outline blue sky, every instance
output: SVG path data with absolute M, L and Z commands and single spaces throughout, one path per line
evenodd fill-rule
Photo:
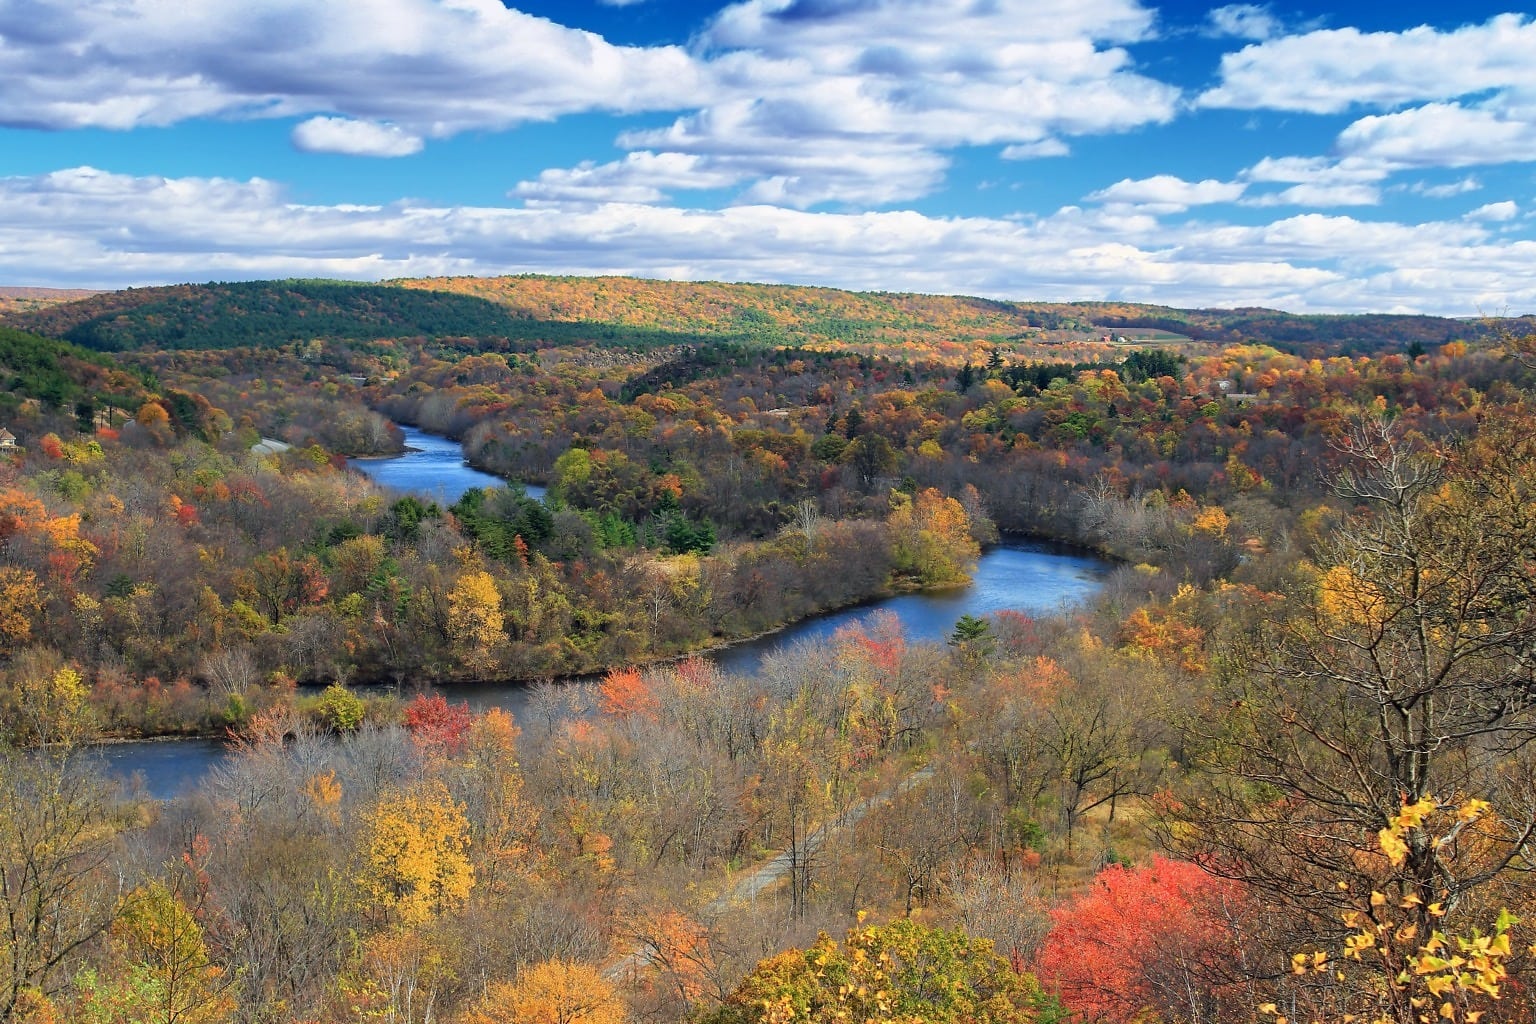
M 724 5 L 682 0 L 345 0 L 72 0 L 0 0 L 0 284 L 104 287 L 292 275 L 375 279 L 433 274 L 567 273 L 803 283 L 1048 300 L 1119 299 L 1187 306 L 1261 305 L 1305 312 L 1420 311 L 1460 316 L 1536 311 L 1536 19 L 1503 3 L 1147 4 L 1131 0 L 756 0 Z

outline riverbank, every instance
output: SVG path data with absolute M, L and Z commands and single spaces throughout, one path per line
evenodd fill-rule
M 709 656 L 722 671 L 755 676 L 767 660 L 797 644 L 826 640 L 842 628 L 871 626 L 875 615 L 890 614 L 899 622 L 909 642 L 942 642 L 962 615 L 982 617 L 1007 609 L 1038 617 L 1087 604 L 1114 566 L 1079 550 L 1068 550 L 1059 544 L 1011 537 L 984 552 L 968 586 L 940 591 L 894 594 L 826 612 L 766 631 L 651 660 L 648 664 L 661 664 L 700 654 Z M 100 749 L 111 750 L 111 772 L 125 778 L 141 767 L 147 775 L 154 774 L 176 793 L 181 773 L 203 774 L 226 756 L 222 730 L 196 738 L 167 737 L 145 742 L 104 744 Z M 429 688 L 452 703 L 465 702 L 478 713 L 496 707 L 526 721 L 531 682 L 553 677 L 542 676 L 535 679 L 443 681 Z M 392 692 L 378 699 L 400 700 L 415 688 L 396 689 L 390 680 L 380 680 Z M 564 682 L 596 679 L 591 672 L 559 678 Z M 185 763 L 178 769 L 176 751 L 186 750 Z M 145 788 L 153 792 L 159 784 L 150 781 Z

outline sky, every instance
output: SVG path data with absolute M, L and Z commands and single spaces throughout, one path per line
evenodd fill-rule
M 1354 0 L 1259 5 L 1080 0 L 421 0 L 0 0 L 0 284 L 98 288 L 279 277 L 385 278 L 516 273 L 625 274 L 656 278 L 793 283 L 1046 301 L 1117 300 L 1206 307 L 1262 306 L 1300 312 L 1416 312 L 1466 316 L 1536 313 L 1536 18 L 1505 3 Z

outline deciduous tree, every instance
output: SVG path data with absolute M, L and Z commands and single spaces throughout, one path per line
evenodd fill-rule
M 493 984 L 479 1003 L 461 1018 L 460 1024 L 506 1024 L 514 1021 L 520 1024 L 624 1024 L 626 1013 L 611 984 L 591 965 L 569 961 L 553 960 L 525 967 L 514 982 Z
M 1208 738 L 1200 759 L 1212 771 L 1206 788 L 1175 808 L 1174 844 L 1248 880 L 1270 899 L 1316 912 L 1315 927 L 1336 930 L 1325 909 L 1347 901 L 1329 882 L 1338 878 L 1357 889 L 1384 886 L 1373 838 L 1408 805 L 1435 794 L 1482 794 L 1495 810 L 1479 843 L 1441 844 L 1416 824 L 1407 827 L 1396 883 L 1424 909 L 1439 901 L 1453 914 L 1481 887 L 1516 865 L 1527 866 L 1536 821 L 1528 787 L 1530 751 L 1536 728 L 1536 483 L 1536 428 L 1527 409 L 1507 409 L 1474 440 L 1443 451 L 1381 419 L 1360 423 L 1337 444 L 1345 463 L 1333 488 L 1355 511 L 1298 576 L 1288 596 L 1289 613 L 1229 642 L 1213 712 L 1194 726 Z M 1415 925 L 1426 934 L 1432 923 L 1421 908 Z
M 1253 991 L 1244 984 L 1243 967 L 1253 967 L 1243 937 L 1255 920 L 1256 908 L 1237 883 L 1214 877 L 1193 864 L 1158 857 L 1149 864 L 1133 868 L 1113 864 L 1101 872 L 1085 892 L 1051 912 L 1053 924 L 1038 955 L 1035 968 L 1046 988 L 1058 995 L 1065 1007 L 1085 1021 L 1126 1021 L 1150 1013 L 1162 1021 L 1198 1024 L 1243 1018 L 1254 1004 Z
M 474 883 L 474 870 L 469 858 L 470 826 L 461 805 L 455 802 L 442 782 L 430 779 L 402 792 L 387 793 L 363 818 L 360 871 L 357 880 L 363 896 L 387 916 L 408 925 L 423 923 L 444 910 L 463 904 Z
M 1052 999 L 1043 993 L 1033 977 L 1016 971 L 983 940 L 973 940 L 960 931 L 931 928 L 905 918 L 886 926 L 856 926 L 841 944 L 823 934 L 815 946 L 786 952 L 762 962 L 721 1007 L 701 1018 L 702 1024 L 830 1024 L 841 1021 L 889 1021 L 904 1024 L 1023 1024 L 1060 1019 Z

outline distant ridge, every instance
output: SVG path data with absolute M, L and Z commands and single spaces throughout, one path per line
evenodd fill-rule
M 1296 350 L 1368 351 L 1436 345 L 1480 335 L 1502 323 L 1521 333 L 1536 325 L 1509 321 L 1467 321 L 1434 316 L 1386 314 L 1296 314 L 1258 307 L 1235 309 L 1186 309 L 1142 303 L 1091 301 L 1080 302 L 1004 301 L 972 297 L 880 292 L 851 292 L 827 287 L 668 281 L 630 277 L 513 276 L 404 279 L 392 283 L 405 288 L 460 292 L 501 304 L 523 318 L 658 328 L 681 325 L 702 334 L 774 336 L 782 342 L 828 345 L 888 344 L 901 338 L 1004 342 L 1026 338 L 1049 340 L 1083 332 L 1142 330 L 1225 344 L 1259 342 Z
M 23 286 L 0 286 L 0 320 L 4 320 L 15 314 L 28 312 L 55 305 L 83 299 L 98 294 L 99 290 L 87 289 L 65 289 Z
M 811 286 L 664 281 L 632 277 L 513 276 L 404 279 L 376 284 L 307 280 L 191 284 L 86 294 L 75 301 L 54 301 L 6 316 L 7 324 L 102 351 L 267 347 L 308 340 L 481 339 L 508 350 L 586 343 L 640 348 L 714 340 L 886 353 L 908 347 L 957 361 L 988 350 L 1089 340 L 1112 334 L 1130 343 L 1265 344 L 1310 355 L 1424 349 L 1505 329 L 1528 334 L 1531 321 L 1470 321 L 1418 315 L 1298 315 L 1270 309 L 1187 309 L 1139 303 L 1003 301 L 973 297 L 851 291 Z
M 0 285 L 0 298 L 18 298 L 65 301 L 83 298 L 100 293 L 101 289 L 67 289 L 25 286 L 8 286 Z
M 318 338 L 361 340 L 404 337 L 493 336 L 515 329 L 517 321 L 503 308 L 479 298 L 449 293 L 413 292 L 393 286 L 322 280 L 286 280 L 167 286 L 100 293 L 78 301 L 48 307 L 10 318 L 16 326 L 103 352 L 143 349 L 219 349 L 243 346 L 270 346 Z

